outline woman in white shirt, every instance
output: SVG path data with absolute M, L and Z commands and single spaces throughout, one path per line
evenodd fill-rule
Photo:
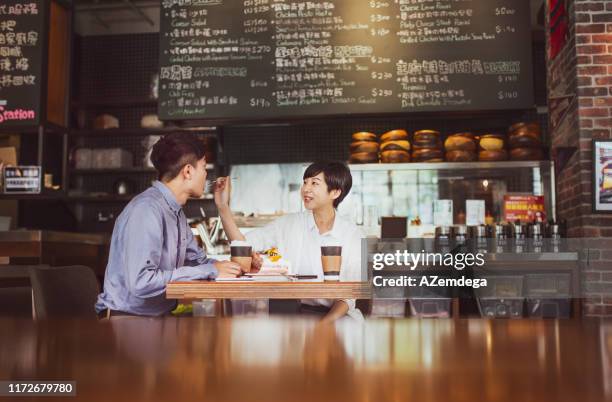
M 272 247 L 277 247 L 281 255 L 291 262 L 295 274 L 316 275 L 319 280 L 323 280 L 320 246 L 330 242 L 342 244 L 342 260 L 340 281 L 361 281 L 361 244 L 362 234 L 358 227 L 337 214 L 337 207 L 350 191 L 352 184 L 352 176 L 347 166 L 340 162 L 318 162 L 310 165 L 304 173 L 301 195 L 306 211 L 286 215 L 267 225 L 249 232 L 245 236 L 238 229 L 229 206 L 231 184 L 226 177 L 218 179 L 215 190 L 215 201 L 226 233 L 229 239 L 246 241 L 256 250 L 262 250 Z M 363 319 L 362 313 L 355 307 L 355 300 L 346 300 L 310 299 L 301 301 L 303 311 L 320 311 L 325 313 L 323 320 L 332 321 L 347 315 L 357 319 Z

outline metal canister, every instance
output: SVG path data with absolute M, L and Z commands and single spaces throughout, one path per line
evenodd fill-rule
M 535 223 L 529 226 L 529 234 L 531 245 L 532 251 L 538 253 L 542 252 L 543 244 L 543 231 L 541 223 Z
M 436 252 L 445 253 L 450 252 L 451 248 L 452 232 L 452 228 L 448 226 L 440 226 L 436 227 L 435 234 L 435 246 Z
M 494 251 L 497 253 L 501 253 L 505 252 L 507 248 L 508 230 L 507 226 L 502 224 L 497 224 L 493 226 L 494 242 Z
M 470 230 L 470 238 L 472 239 L 476 252 L 483 254 L 488 252 L 488 238 L 489 232 L 487 226 L 483 225 L 479 225 L 477 226 L 471 226 L 469 232 Z

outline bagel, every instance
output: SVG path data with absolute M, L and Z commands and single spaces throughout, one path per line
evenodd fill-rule
M 396 129 L 387 132 L 381 135 L 380 140 L 382 142 L 398 140 L 408 140 L 408 133 L 404 130 L 400 129 Z
M 443 161 L 443 152 L 438 149 L 420 149 L 418 150 L 413 150 L 412 155 L 412 160 L 416 162 L 424 162 L 433 159 Z
M 479 161 L 504 161 L 508 159 L 508 155 L 506 151 L 507 150 L 502 149 L 500 150 L 483 150 L 479 152 L 478 157 Z
M 410 149 L 410 145 L 409 141 L 405 140 L 390 140 L 392 141 L 387 141 L 381 144 L 380 147 L 380 151 L 382 152 L 388 150 L 402 150 L 408 152 Z
M 445 156 L 447 161 L 452 162 L 470 162 L 476 160 L 476 153 L 472 151 L 460 150 L 447 151 Z
M 500 151 L 504 149 L 505 145 L 505 140 L 503 136 L 498 134 L 486 134 L 481 136 L 479 142 L 479 146 L 481 150 L 486 151 Z
M 473 137 L 465 136 L 460 134 L 456 134 L 448 137 L 444 143 L 444 146 L 447 152 L 458 150 L 467 151 L 472 151 L 472 152 L 476 151 L 476 143 Z
M 515 148 L 510 151 L 510 156 L 511 160 L 527 161 L 542 160 L 544 156 L 543 152 L 541 148 Z
M 350 153 L 365 152 L 377 152 L 379 148 L 379 146 L 377 142 L 367 141 L 356 141 L 350 144 Z
M 431 142 L 435 141 L 439 142 L 440 140 L 440 132 L 433 130 L 419 130 L 414 133 L 414 141 L 417 142 L 424 142 L 431 141 Z
M 354 142 L 359 141 L 372 141 L 376 142 L 377 138 L 376 134 L 369 132 L 359 132 L 352 134 L 352 139 Z
M 381 163 L 402 163 L 410 161 L 410 155 L 408 152 L 401 150 L 389 150 L 381 152 Z
M 538 148 L 542 146 L 541 140 L 539 134 L 531 131 L 521 129 L 508 136 L 508 148 L 520 148 L 527 147 Z
M 358 152 L 356 153 L 352 153 L 350 156 L 349 162 L 352 163 L 377 163 L 378 161 L 378 153 L 376 152 Z

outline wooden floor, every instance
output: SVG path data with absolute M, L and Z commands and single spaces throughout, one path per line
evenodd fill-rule
M 484 401 L 567 401 L 576 402 L 612 400 L 612 321 L 566 320 L 370 320 L 363 324 L 343 321 L 335 326 L 318 325 L 316 321 L 299 318 L 172 318 L 158 319 L 119 317 L 109 322 L 60 321 L 35 323 L 28 320 L 0 319 L 0 380 L 73 380 L 77 382 L 77 396 L 64 400 L 103 401 L 264 401 L 268 402 L 335 401 L 463 401 L 467 402 Z

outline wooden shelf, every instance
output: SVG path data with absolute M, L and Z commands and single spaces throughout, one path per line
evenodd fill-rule
M 158 103 L 157 99 L 152 99 L 144 97 L 126 97 L 128 98 L 110 99 L 104 99 L 93 101 L 76 101 L 72 102 L 71 107 L 79 109 L 98 109 L 115 108 L 138 107 L 156 107 Z
M 165 127 L 163 128 L 123 128 L 101 129 L 74 129 L 70 131 L 70 136 L 138 136 L 161 135 L 177 132 L 190 132 L 195 133 L 212 132 L 216 132 L 216 127 L 191 127 L 187 128 L 181 127 Z
M 373 171 L 406 170 L 474 170 L 497 169 L 508 169 L 535 168 L 550 169 L 552 161 L 493 161 L 491 162 L 447 162 L 425 163 L 387 163 L 355 164 L 349 165 L 351 171 Z
M 60 190 L 55 191 L 44 191 L 39 194 L 8 194 L 0 193 L 0 200 L 30 200 L 37 201 L 60 200 L 64 198 L 65 196 L 64 192 Z
M 21 134 L 32 135 L 38 134 L 41 125 L 25 125 L 23 126 L 16 126 L 12 127 L 8 126 L 4 126 L 0 127 L 0 135 L 17 135 Z M 68 134 L 70 130 L 69 128 L 59 126 L 53 123 L 48 122 L 44 124 L 43 123 L 42 127 L 45 133 L 60 134 Z

